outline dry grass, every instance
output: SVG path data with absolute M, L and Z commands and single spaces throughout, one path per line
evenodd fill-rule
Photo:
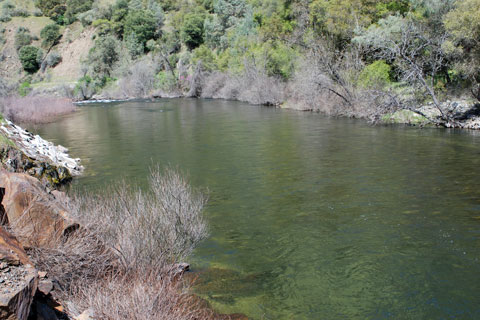
M 192 188 L 186 179 L 173 169 L 168 169 L 163 172 L 157 168 L 151 172 L 150 181 L 150 192 L 145 192 L 136 187 L 128 186 L 124 183 L 113 187 L 101 194 L 86 194 L 75 197 L 72 207 L 76 219 L 83 225 L 89 225 L 101 241 L 114 252 L 124 272 L 132 270 L 150 267 L 161 268 L 179 261 L 187 257 L 198 243 L 208 236 L 207 225 L 201 213 L 206 202 L 206 197 Z
M 140 320 L 155 319 L 174 320 L 214 319 L 213 312 L 205 307 L 207 306 L 187 292 L 188 286 L 161 273 L 144 271 L 123 277 L 110 277 L 80 288 L 68 303 L 69 313 L 77 315 L 88 308 L 93 315 L 95 320 Z
M 100 194 L 84 194 L 75 196 L 67 202 L 67 206 L 75 219 L 80 223 L 81 227 L 69 233 L 47 248 L 30 248 L 29 253 L 37 268 L 47 272 L 59 287 L 55 295 L 63 301 L 69 301 L 67 307 L 70 314 L 77 315 L 87 309 L 92 310 L 96 319 L 209 319 L 212 314 L 200 300 L 196 299 L 187 293 L 188 285 L 179 280 L 175 264 L 188 256 L 197 244 L 207 236 L 207 226 L 201 212 L 207 200 L 204 195 L 192 188 L 186 179 L 174 169 L 162 171 L 157 167 L 151 171 L 149 192 L 145 192 L 138 188 L 119 184 Z
M 46 97 L 37 96 L 31 97 L 15 97 L 10 97 L 0 99 L 0 107 L 1 111 L 6 118 L 14 122 L 35 124 L 51 122 L 58 116 L 74 112 L 76 108 L 72 101 L 64 98 Z

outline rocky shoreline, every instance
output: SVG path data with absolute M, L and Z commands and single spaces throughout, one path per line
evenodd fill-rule
M 80 159 L 75 159 L 69 156 L 68 151 L 65 147 L 59 145 L 57 146 L 52 143 L 47 141 L 42 138 L 27 131 L 5 119 L 0 126 L 0 134 L 9 142 L 0 145 L 0 166 L 5 170 L 11 172 L 26 173 L 41 180 L 47 186 L 53 189 L 70 182 L 74 176 L 78 176 L 83 172 L 84 168 L 80 163 Z

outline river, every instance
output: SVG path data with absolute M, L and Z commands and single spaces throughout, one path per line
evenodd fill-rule
M 195 291 L 207 299 L 218 311 L 226 313 L 243 313 L 255 319 L 480 319 L 480 132 L 398 126 L 373 126 L 361 120 L 327 118 L 321 115 L 247 105 L 242 103 L 216 100 L 172 99 L 153 102 L 134 102 L 87 105 L 55 122 L 31 129 L 47 139 L 67 147 L 74 157 L 80 157 L 86 170 L 84 175 L 75 181 L 74 187 L 96 189 L 121 179 L 144 186 L 151 164 L 173 165 L 189 175 L 193 185 L 208 191 L 210 199 L 205 214 L 209 222 L 211 235 L 195 252 L 190 261 L 193 271 L 200 275 Z

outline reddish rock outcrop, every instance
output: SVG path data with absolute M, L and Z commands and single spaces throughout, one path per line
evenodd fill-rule
M 19 240 L 24 247 L 47 247 L 68 231 L 75 230 L 78 226 L 69 216 L 63 205 L 50 193 L 45 188 L 37 179 L 26 174 L 4 172 L 0 172 L 0 190 L 2 190 L 3 196 L 1 200 L 1 204 L 9 225 L 15 232 Z
M 31 305 L 38 285 L 38 277 L 37 272 L 32 265 L 27 255 L 19 242 L 13 236 L 8 233 L 0 226 L 0 319 L 13 320 L 26 320 L 29 314 Z

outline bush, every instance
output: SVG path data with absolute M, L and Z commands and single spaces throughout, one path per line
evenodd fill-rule
M 70 312 L 75 315 L 84 310 L 91 309 L 95 319 L 104 320 L 125 320 L 158 319 L 166 320 L 231 319 L 227 317 L 219 317 L 209 310 L 204 302 L 187 292 L 188 284 L 178 281 L 170 275 L 160 272 L 149 272 L 149 270 L 144 270 L 125 276 L 108 277 L 97 281 L 82 285 L 73 297 Z
M 56 24 L 50 24 L 46 26 L 41 30 L 40 35 L 43 40 L 42 45 L 47 48 L 52 46 L 55 45 L 59 38 L 61 37 L 60 32 L 60 27 Z
M 3 13 L 0 13 L 0 22 L 1 22 L 5 23 L 11 21 L 12 18 L 10 14 L 5 12 L 1 12 Z
M 30 83 L 28 81 L 24 81 L 20 86 L 19 85 L 18 92 L 21 97 L 24 97 L 30 92 L 31 88 Z
M 141 43 L 143 47 L 148 40 L 155 38 L 156 30 L 156 24 L 157 22 L 152 12 L 147 10 L 137 10 L 128 13 L 127 17 L 125 18 L 124 29 L 124 37 L 128 37 L 131 33 L 135 33 L 139 43 Z
M 211 49 L 204 45 L 201 45 L 193 51 L 192 62 L 193 65 L 197 65 L 197 64 L 200 60 L 205 71 L 212 71 L 216 69 L 217 69 L 216 57 Z
M 180 261 L 188 256 L 197 244 L 207 236 L 207 226 L 202 214 L 203 207 L 206 203 L 206 197 L 191 187 L 187 180 L 174 170 L 168 169 L 162 172 L 158 167 L 152 171 L 149 180 L 151 192 L 146 192 L 134 187 L 129 187 L 124 183 L 115 186 L 106 192 L 94 195 L 88 194 L 76 197 L 74 211 L 81 224 L 85 223 L 95 228 L 98 239 L 108 247 L 113 249 L 122 269 L 126 272 L 133 270 L 163 269 L 167 265 Z
M 67 8 L 65 14 L 66 22 L 70 24 L 74 22 L 77 18 L 77 14 L 85 12 L 91 9 L 92 8 L 93 0 L 67 0 L 66 5 Z
M 36 3 L 37 9 L 38 8 L 42 11 L 43 15 L 50 17 L 54 20 L 58 22 L 59 22 L 63 21 L 63 17 L 67 8 L 66 7 L 66 1 L 64 0 L 36 0 L 35 5 Z
M 71 101 L 71 100 L 61 98 L 45 97 L 25 97 L 21 98 L 15 97 L 4 98 L 0 101 L 3 106 L 2 112 L 6 118 L 14 122 L 35 124 L 40 123 L 46 123 L 52 121 L 55 117 L 75 111 L 75 107 Z M 29 84 L 25 83 L 21 85 L 24 86 L 25 90 L 28 90 Z
M 23 27 L 19 27 L 16 32 L 15 37 L 15 47 L 17 51 L 17 52 L 23 47 L 31 44 L 33 40 L 29 30 L 28 29 Z
M 204 24 L 205 16 L 202 14 L 194 13 L 190 13 L 185 15 L 183 24 L 181 30 L 181 36 L 183 41 L 187 46 L 191 50 L 197 47 L 203 43 Z
M 34 73 L 39 70 L 40 66 L 41 56 L 42 58 L 43 53 L 40 49 L 34 46 L 29 45 L 22 47 L 19 51 L 19 58 L 25 71 L 29 73 Z
M 29 17 L 30 15 L 30 13 L 25 9 L 20 8 L 20 9 L 13 10 L 12 15 L 12 16 L 23 17 Z
M 140 60 L 133 65 L 131 67 L 127 73 L 120 81 L 120 89 L 123 96 L 128 97 L 147 97 L 152 90 L 154 89 L 155 85 L 155 73 L 156 67 L 154 63 L 147 58 L 143 58 L 145 59 Z
M 52 68 L 58 65 L 62 60 L 62 56 L 57 52 L 52 52 L 47 56 L 46 60 L 47 66 Z
M 360 86 L 367 89 L 372 88 L 380 88 L 390 83 L 390 77 L 391 67 L 383 60 L 379 60 L 365 67 L 362 71 L 359 76 L 358 82 Z

